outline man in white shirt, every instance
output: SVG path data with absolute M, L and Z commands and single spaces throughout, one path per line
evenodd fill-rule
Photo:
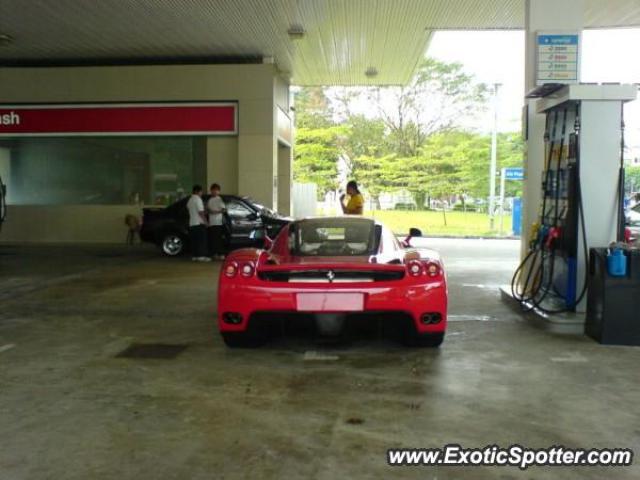
M 212 260 L 207 256 L 207 233 L 206 229 L 207 223 L 203 202 L 201 197 L 203 190 L 200 185 L 194 185 L 191 196 L 188 201 L 186 206 L 189 214 L 189 236 L 191 241 L 193 261 L 208 262 Z
M 219 184 L 213 183 L 210 188 L 210 197 L 207 203 L 207 211 L 209 218 L 208 236 L 210 253 L 214 259 L 224 259 L 224 219 L 223 217 L 226 207 L 220 193 L 221 188 Z

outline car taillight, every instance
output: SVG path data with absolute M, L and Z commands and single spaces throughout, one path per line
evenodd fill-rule
M 225 276 L 231 278 L 235 277 L 238 271 L 238 265 L 236 262 L 232 262 L 226 265 L 224 272 Z
M 248 278 L 254 275 L 255 267 L 252 262 L 247 262 L 242 265 L 241 270 L 241 275 L 244 277 Z
M 439 275 L 440 273 L 440 269 L 439 265 L 433 262 L 429 262 L 428 264 L 427 262 L 426 269 L 427 275 L 431 277 L 435 277 Z
M 409 262 L 408 267 L 409 274 L 416 277 L 421 275 L 423 271 L 423 268 L 422 263 L 416 260 L 412 260 L 414 261 Z

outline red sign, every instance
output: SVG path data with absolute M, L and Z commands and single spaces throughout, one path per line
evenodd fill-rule
M 31 136 L 42 136 L 107 135 L 111 136 L 124 135 L 234 135 L 238 132 L 236 103 L 170 103 L 148 104 L 137 104 L 20 105 L 0 105 L 0 137 Z

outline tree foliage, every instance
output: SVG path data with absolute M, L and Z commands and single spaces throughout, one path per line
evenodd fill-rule
M 342 151 L 340 146 L 347 130 L 345 126 L 336 125 L 333 121 L 331 106 L 323 88 L 319 87 L 311 87 L 300 90 L 296 99 L 296 138 L 294 152 L 294 178 L 300 182 L 315 183 L 318 187 L 318 194 L 323 195 L 327 192 L 337 188 L 338 166 L 338 160 Z
M 479 112 L 485 104 L 487 92 L 486 85 L 474 82 L 472 77 L 464 72 L 460 63 L 444 63 L 431 58 L 423 58 L 412 81 L 406 86 L 385 88 L 386 95 L 382 95 L 382 88 L 372 89 L 369 93 L 369 99 L 376 107 L 380 118 L 384 121 L 389 133 L 389 140 L 395 152 L 401 156 L 415 156 L 428 138 L 433 134 L 451 129 L 459 125 L 461 120 Z
M 295 120 L 297 128 L 301 128 L 320 129 L 329 127 L 333 125 L 331 105 L 323 87 L 307 87 L 300 90 L 296 95 L 295 108 Z
M 491 139 L 489 135 L 464 130 L 466 119 L 482 111 L 486 106 L 487 88 L 465 73 L 459 64 L 449 64 L 426 58 L 418 67 L 414 78 L 406 87 L 364 88 L 332 88 L 310 87 L 300 89 L 296 97 L 296 139 L 294 153 L 294 175 L 297 181 L 317 183 L 320 195 L 336 189 L 339 174 L 346 175 L 360 182 L 369 197 L 376 201 L 385 192 L 404 190 L 410 192 L 419 208 L 428 198 L 445 199 L 468 196 L 486 199 L 489 188 L 489 168 Z M 523 146 L 519 133 L 498 135 L 498 168 L 521 165 Z M 521 182 L 507 182 L 507 195 L 517 195 L 521 189 Z M 367 115 L 356 112 L 363 101 L 367 103 Z
M 625 190 L 630 193 L 637 193 L 640 189 L 640 166 L 627 166 L 625 169 Z
M 326 192 L 337 189 L 338 173 L 338 165 L 337 160 L 341 154 L 340 145 L 347 129 L 341 126 L 332 126 L 324 128 L 298 128 L 296 134 L 296 144 L 294 156 L 294 175 L 297 181 L 317 184 L 319 194 L 323 196 Z

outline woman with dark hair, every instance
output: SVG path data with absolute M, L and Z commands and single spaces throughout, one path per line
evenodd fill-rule
M 352 180 L 346 184 L 346 194 L 342 194 L 340 197 L 340 204 L 344 214 L 353 215 L 362 215 L 363 213 L 364 199 L 358 188 L 356 181 Z M 345 206 L 344 200 L 346 195 L 349 195 L 349 200 Z

